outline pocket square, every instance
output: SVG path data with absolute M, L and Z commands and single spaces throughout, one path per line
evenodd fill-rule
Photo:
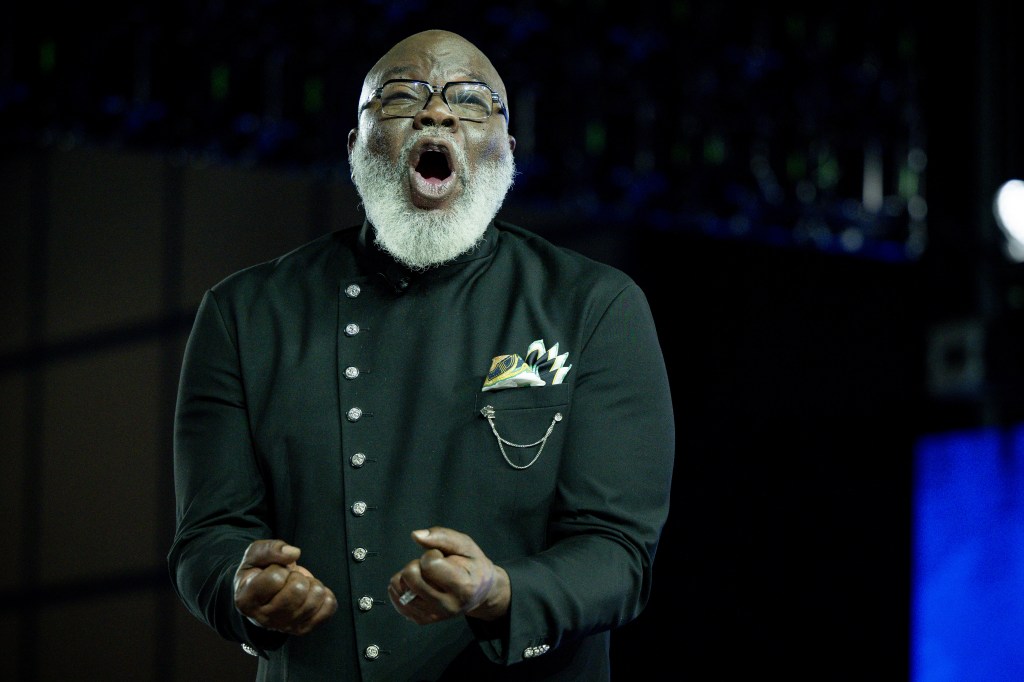
M 559 354 L 559 344 L 555 343 L 551 348 L 546 348 L 542 338 L 531 343 L 527 351 L 525 360 L 517 354 L 504 354 L 493 357 L 490 369 L 487 374 L 481 390 L 486 391 L 527 386 L 544 386 L 549 382 L 553 385 L 561 383 L 572 366 L 566 364 L 568 353 Z

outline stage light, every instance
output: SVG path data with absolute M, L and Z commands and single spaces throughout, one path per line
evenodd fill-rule
M 993 206 L 996 219 L 1006 238 L 1006 251 L 1011 258 L 1018 262 L 1024 262 L 1024 181 L 1017 179 L 1006 181 L 1000 188 L 995 195 Z

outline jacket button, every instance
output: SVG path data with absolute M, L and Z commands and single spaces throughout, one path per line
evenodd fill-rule
M 378 645 L 370 645 L 365 648 L 364 653 L 365 658 L 369 660 L 374 660 L 378 658 L 380 654 L 380 649 Z
M 373 606 L 373 601 L 372 597 L 368 596 L 364 596 L 359 598 L 358 602 L 358 606 L 359 610 L 365 612 L 371 610 Z
M 344 331 L 345 334 L 350 337 L 357 335 L 360 331 L 359 325 L 354 323 L 350 323 L 345 326 Z
M 364 515 L 367 509 L 367 504 L 362 501 L 358 501 L 352 505 L 352 512 L 355 516 L 359 517 Z
M 361 293 L 361 289 L 359 285 L 355 284 L 349 284 L 345 289 L 345 294 L 350 298 L 355 298 Z
M 353 366 L 348 366 L 344 371 L 344 375 L 346 379 L 354 379 L 358 377 L 360 373 L 360 371 L 357 367 Z
M 357 452 L 350 457 L 350 463 L 353 468 L 359 468 L 363 466 L 366 460 L 366 455 L 361 452 Z
M 360 562 L 364 561 L 368 553 L 366 549 L 361 547 L 357 547 L 352 551 L 352 555 L 356 562 Z
M 363 414 L 362 410 L 357 407 L 351 407 L 347 412 L 347 419 L 351 422 L 355 422 L 359 420 Z

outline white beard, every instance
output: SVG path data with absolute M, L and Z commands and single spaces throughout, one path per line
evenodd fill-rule
M 362 136 L 357 137 L 350 159 L 351 175 L 361 197 L 366 214 L 376 233 L 376 243 L 398 261 L 413 270 L 423 270 L 449 262 L 473 248 L 480 242 L 488 225 L 497 213 L 513 183 L 515 172 L 513 156 L 509 153 L 491 162 L 482 163 L 471 177 L 464 172 L 468 167 L 465 151 L 451 140 L 448 146 L 457 161 L 463 190 L 448 209 L 423 210 L 411 204 L 408 186 L 408 158 L 412 148 L 421 137 L 445 137 L 443 133 L 430 129 L 415 132 L 402 148 L 396 164 L 389 164 L 385 157 L 371 151 Z

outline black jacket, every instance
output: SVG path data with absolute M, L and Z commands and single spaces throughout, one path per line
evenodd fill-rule
M 603 680 L 609 675 L 608 631 L 637 617 L 650 595 L 654 553 L 667 515 L 674 454 L 674 421 L 664 361 L 646 297 L 624 273 L 554 245 L 525 230 L 499 221 L 488 228 L 482 245 L 451 264 L 419 274 L 408 272 L 375 248 L 368 224 L 330 234 L 275 260 L 243 270 L 213 287 L 203 298 L 185 354 L 176 415 L 174 459 L 178 525 L 168 561 L 177 591 L 192 613 L 229 639 L 248 643 L 261 652 L 260 680 Z M 467 533 L 511 578 L 511 607 L 507 619 L 489 625 L 465 618 L 422 627 L 407 622 L 392 607 L 385 592 L 389 577 L 421 552 L 409 532 L 439 524 Z M 289 637 L 250 626 L 232 604 L 232 576 L 248 543 L 260 538 L 281 538 L 302 549 L 302 563 L 338 595 L 339 610 L 327 623 L 305 637 Z M 494 356 L 526 353 L 532 341 L 568 354 L 563 384 L 481 391 Z M 539 447 L 502 449 L 481 409 L 490 405 L 499 436 L 519 445 L 537 442 L 561 413 L 534 464 Z

